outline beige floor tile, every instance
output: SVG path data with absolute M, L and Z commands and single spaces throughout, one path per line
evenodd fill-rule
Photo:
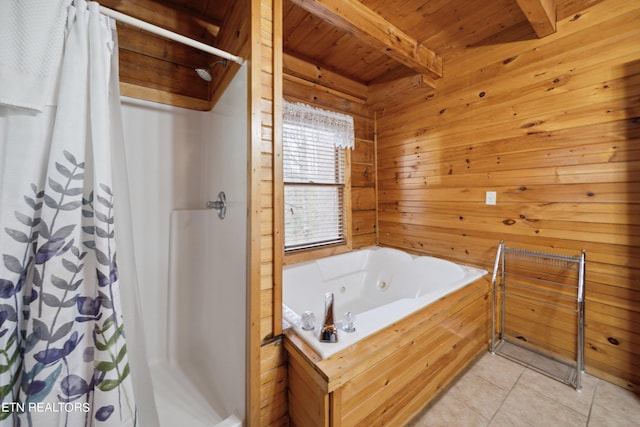
M 414 420 L 409 426 L 414 427 L 486 427 L 490 421 L 458 399 L 447 393 L 421 416 L 418 420 Z
M 576 389 L 570 386 L 544 375 L 529 369 L 526 369 L 519 379 L 518 382 L 535 390 L 546 397 L 566 406 L 585 416 L 588 416 L 598 382 L 597 378 L 587 374 L 583 374 L 583 386 L 581 391 L 576 391 Z
M 503 357 L 486 353 L 449 389 L 447 393 L 408 425 L 408 427 L 466 427 L 470 426 L 511 427 L 585 427 L 640 427 L 640 396 L 622 388 L 587 374 L 583 374 L 583 389 L 579 392 L 573 388 Z
M 488 419 L 492 418 L 508 394 L 509 390 L 497 386 L 483 378 L 471 372 L 469 372 L 458 380 L 454 386 L 449 390 L 448 394 L 457 399 Z
M 608 383 L 604 381 L 600 381 L 597 386 L 589 420 L 588 427 L 635 427 L 640 426 L 640 396 L 621 387 Z
M 498 355 L 488 353 L 481 357 L 469 371 L 471 373 L 480 377 L 505 390 L 510 390 L 523 372 L 525 368 L 521 365 Z
M 496 416 L 492 422 L 491 426 L 502 425 L 509 425 L 508 421 L 511 421 L 513 425 L 521 425 L 546 427 L 553 426 L 561 426 L 565 427 L 576 426 L 585 426 L 587 421 L 587 417 L 538 392 L 533 389 L 518 382 L 511 391 L 500 408 Z
M 531 427 L 531 425 L 521 418 L 520 418 L 518 414 L 505 411 L 499 411 L 493 418 L 490 423 L 488 427 Z

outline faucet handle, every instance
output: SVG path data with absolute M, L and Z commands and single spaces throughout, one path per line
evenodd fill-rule
M 308 310 L 301 315 L 302 324 L 301 328 L 306 331 L 312 331 L 314 330 L 315 316 L 313 312 Z
M 343 326 L 342 329 L 346 332 L 355 332 L 356 329 L 355 324 L 356 317 L 351 311 L 347 311 L 344 316 Z

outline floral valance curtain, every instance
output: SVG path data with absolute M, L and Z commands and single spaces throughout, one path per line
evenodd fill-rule
M 354 148 L 354 124 L 353 117 L 343 114 L 318 108 L 308 105 L 300 103 L 294 103 L 283 100 L 283 120 L 286 132 L 294 132 L 297 130 L 304 130 L 305 134 L 304 138 L 309 138 L 309 132 L 315 132 L 318 141 L 325 141 L 329 144 L 333 144 L 337 148 Z

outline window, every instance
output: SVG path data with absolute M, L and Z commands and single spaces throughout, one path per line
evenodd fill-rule
M 346 217 L 345 200 L 346 188 L 345 171 L 346 157 L 345 148 L 352 148 L 354 144 L 353 117 L 300 104 L 295 104 L 283 101 L 283 157 L 285 244 L 285 252 L 346 243 Z

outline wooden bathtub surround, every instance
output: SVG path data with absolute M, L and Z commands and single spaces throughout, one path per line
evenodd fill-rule
M 430 305 L 340 352 L 323 360 L 292 331 L 286 332 L 285 347 L 288 354 L 289 410 L 292 426 L 302 427 L 325 426 L 341 426 L 404 425 L 482 352 L 487 351 L 490 339 L 491 310 L 490 277 L 486 276 L 442 298 Z

